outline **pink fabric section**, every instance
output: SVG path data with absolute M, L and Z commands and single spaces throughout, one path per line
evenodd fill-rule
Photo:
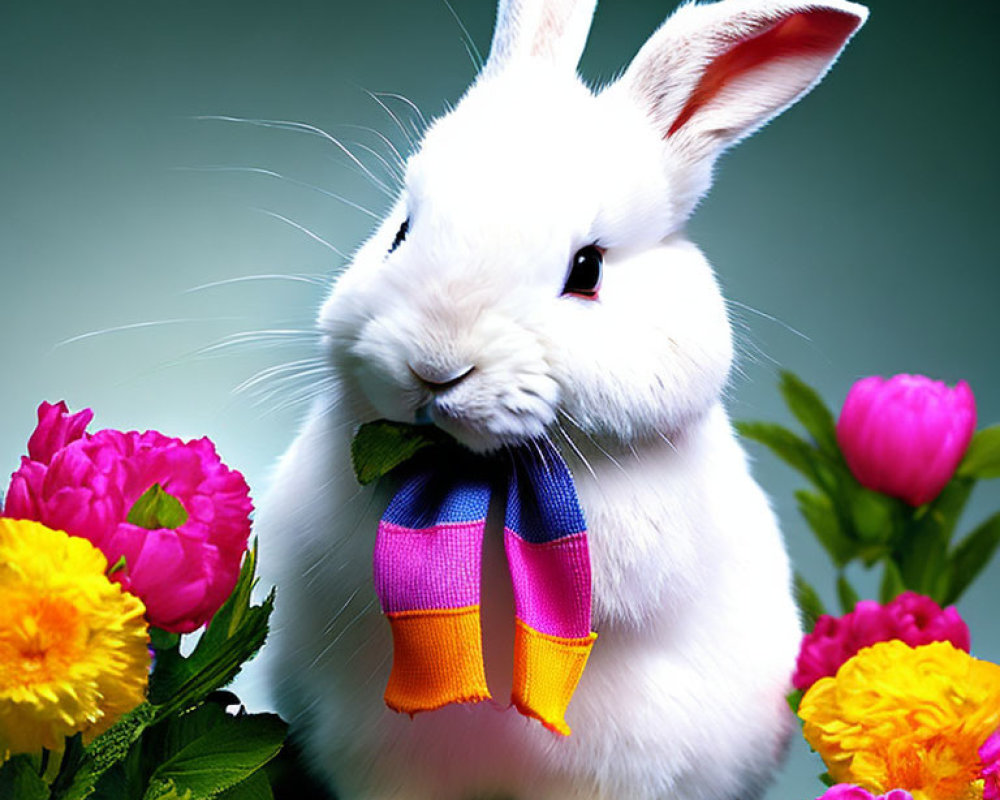
M 517 618 L 536 631 L 549 635 L 567 638 L 581 638 L 591 633 L 591 575 L 588 545 L 585 533 L 576 534 L 543 544 L 527 543 L 509 529 L 505 529 L 505 545 L 514 591 Z
M 423 529 L 413 529 L 383 521 L 379 525 L 374 554 L 374 569 L 375 587 L 385 613 L 419 610 L 458 608 L 480 604 L 480 567 L 484 520 L 465 523 L 446 523 Z

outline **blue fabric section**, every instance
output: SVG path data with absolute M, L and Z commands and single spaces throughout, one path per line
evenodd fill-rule
M 570 471 L 556 449 L 549 442 L 538 442 L 512 451 L 514 465 L 509 484 L 505 523 L 507 528 L 529 543 L 542 544 L 586 531 L 586 525 Z
M 400 469 L 401 482 L 382 518 L 386 522 L 415 529 L 428 528 L 440 523 L 470 522 L 485 520 L 489 505 L 491 490 L 489 475 L 485 467 L 465 458 L 452 459 L 446 450 L 442 457 L 420 458 Z

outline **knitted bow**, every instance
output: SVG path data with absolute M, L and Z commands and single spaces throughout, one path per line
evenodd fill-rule
M 512 702 L 521 713 L 539 720 L 549 729 L 568 736 L 564 713 L 581 676 L 596 634 L 591 632 L 591 575 L 585 523 L 570 472 L 556 450 L 549 443 L 534 443 L 491 458 L 474 455 L 439 440 L 426 450 L 420 432 L 392 431 L 398 455 L 388 457 L 399 485 L 379 525 L 374 554 L 375 589 L 393 632 L 394 659 L 384 699 L 391 709 L 412 714 L 457 702 L 478 702 L 490 698 L 483 662 L 480 611 L 481 554 L 487 514 L 492 497 L 505 501 L 504 541 L 513 588 L 516 613 Z M 374 473 L 382 472 L 392 444 L 372 447 L 373 433 L 362 429 L 352 451 L 360 480 L 371 480 Z M 380 449 L 383 465 L 372 472 L 363 455 Z

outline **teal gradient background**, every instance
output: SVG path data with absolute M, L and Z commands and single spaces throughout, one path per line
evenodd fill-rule
M 40 400 L 64 398 L 73 408 L 94 407 L 100 427 L 155 428 L 184 437 L 211 435 L 227 461 L 245 471 L 257 495 L 305 409 L 293 396 L 306 383 L 263 381 L 256 392 L 233 390 L 260 370 L 311 356 L 309 343 L 202 351 L 230 334 L 261 329 L 307 330 L 324 293 L 320 280 L 343 263 L 331 250 L 271 213 L 290 219 L 347 253 L 370 229 L 369 217 L 305 184 L 338 193 L 380 214 L 389 203 L 320 136 L 196 118 L 217 115 L 306 122 L 386 153 L 378 137 L 353 125 L 377 128 L 403 148 L 406 140 L 364 90 L 401 93 L 431 117 L 456 101 L 474 74 L 457 23 L 441 0 L 370 0 L 364 4 L 313 0 L 6 0 L 0 7 L 0 319 L 4 379 L 0 405 L 0 469 L 15 469 Z M 871 19 L 814 94 L 722 159 L 713 192 L 691 220 L 690 233 L 709 255 L 731 300 L 742 349 L 729 403 L 734 417 L 791 421 L 775 391 L 778 366 L 794 370 L 838 407 L 853 380 L 872 373 L 920 372 L 952 382 L 966 378 L 977 395 L 981 425 L 1000 421 L 996 310 L 1000 297 L 996 236 L 1000 171 L 995 143 L 1000 115 L 1000 3 L 871 0 Z M 674 5 L 672 0 L 604 0 L 581 70 L 595 84 L 612 79 Z M 758 477 L 775 500 L 795 563 L 833 606 L 833 576 L 793 507 L 797 477 L 753 447 Z M 1000 661 L 1000 563 L 994 563 L 959 605 L 972 628 L 974 654 Z M 819 763 L 799 740 L 770 800 L 812 798 L 820 793 Z M 493 0 L 454 0 L 454 6 L 481 51 L 488 47 L 494 12 Z M 963 530 L 1000 505 L 996 482 L 978 488 Z M 246 280 L 192 290 L 216 281 L 273 274 L 311 278 Z M 870 594 L 878 578 L 858 571 L 850 576 Z M 387 100 L 406 120 L 406 105 Z

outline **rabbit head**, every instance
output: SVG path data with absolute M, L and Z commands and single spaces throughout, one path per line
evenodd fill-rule
M 490 55 L 479 77 L 454 109 L 432 124 L 409 162 L 400 196 L 391 214 L 357 253 L 320 313 L 331 358 L 368 415 L 434 423 L 474 450 L 483 451 L 542 436 L 560 421 L 626 442 L 679 431 L 717 402 L 731 368 L 732 342 L 727 312 L 711 269 L 698 250 L 683 238 L 684 223 L 709 186 L 718 154 L 792 104 L 818 82 L 868 14 L 863 7 L 843 0 L 727 0 L 707 5 L 684 4 L 654 33 L 619 79 L 595 93 L 575 74 L 597 0 L 501 0 Z

